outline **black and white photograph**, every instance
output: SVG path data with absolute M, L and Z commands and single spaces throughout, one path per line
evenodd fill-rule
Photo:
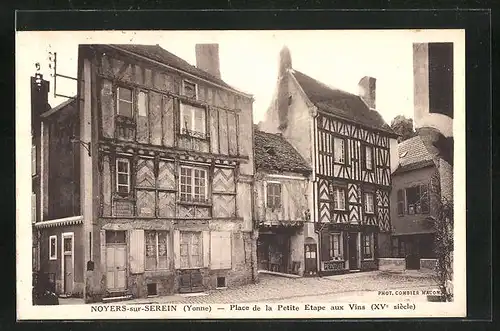
M 17 311 L 19 319 L 149 319 L 462 317 L 466 316 L 465 255 L 465 40 L 464 30 L 258 30 L 254 31 L 29 31 L 16 33 L 17 269 Z

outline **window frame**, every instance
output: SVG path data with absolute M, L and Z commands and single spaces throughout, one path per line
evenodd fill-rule
M 430 189 L 428 184 L 421 184 L 423 183 L 404 188 L 404 192 L 405 212 L 408 215 L 423 215 L 430 214 L 431 205 L 430 196 Z M 414 203 L 410 204 L 408 200 L 408 190 L 413 190 L 416 189 L 416 198 Z M 423 208 L 423 191 L 428 193 L 427 194 L 425 203 L 427 208 L 424 212 Z M 410 207 L 413 207 L 413 210 L 410 214 Z M 422 189 L 424 186 L 424 190 Z
M 37 221 L 37 212 L 38 208 L 37 203 L 37 196 L 36 192 L 32 192 L 31 199 L 31 203 L 32 219 L 32 223 L 36 223 Z
M 116 114 L 119 116 L 131 119 L 134 119 L 134 88 L 127 87 L 125 86 L 119 85 L 117 86 L 116 87 Z M 123 101 L 130 104 L 131 110 L 131 115 L 129 116 L 120 113 L 120 101 Z M 131 100 L 129 101 L 125 99 L 121 99 L 120 96 L 120 89 L 129 90 L 131 94 Z
M 182 82 L 182 95 L 191 99 L 193 99 L 193 97 L 189 97 L 186 93 L 186 84 L 190 84 L 194 85 L 195 94 L 194 99 L 194 100 L 198 100 L 198 84 L 192 81 L 185 79 L 183 79 Z
M 181 231 L 179 241 L 179 269 L 184 270 L 195 269 L 199 269 L 203 268 L 203 236 L 201 231 Z M 199 263 L 198 265 L 193 265 L 192 256 L 192 249 L 193 243 L 192 243 L 194 235 L 197 235 L 199 239 L 198 249 L 199 257 L 198 259 Z M 187 256 L 188 266 L 183 266 L 182 259 L 182 251 L 181 247 L 183 244 L 183 235 L 187 235 L 185 234 L 189 234 L 189 241 L 187 245 L 187 252 L 188 252 Z
M 368 214 L 372 215 L 375 214 L 375 200 L 374 193 L 372 192 L 364 192 L 364 208 L 363 208 L 365 213 Z M 371 210 L 367 210 L 369 209 L 366 207 L 370 206 L 367 204 L 368 201 L 367 197 L 371 197 Z
M 281 208 L 283 200 L 282 195 L 282 186 L 281 182 L 275 181 L 266 181 L 265 188 L 265 202 L 266 208 L 277 209 Z M 279 188 L 279 196 L 275 194 L 273 194 L 273 200 L 272 198 L 273 204 L 269 206 L 269 195 L 270 191 L 269 186 L 274 186 L 272 185 L 280 187 Z M 274 204 L 275 200 L 278 196 L 279 197 L 279 201 L 278 206 Z M 274 190 L 273 193 L 275 193 Z
M 169 252 L 168 248 L 169 244 L 169 232 L 166 230 L 145 230 L 145 238 L 144 243 L 145 247 L 144 256 L 145 260 L 144 261 L 144 270 L 148 271 L 167 270 L 169 269 Z M 148 268 L 146 261 L 148 257 L 147 254 L 147 245 L 148 247 L 147 238 L 147 232 L 153 232 L 155 237 L 155 244 L 154 242 L 155 248 L 155 267 L 151 269 Z M 166 262 L 166 267 L 159 267 L 159 260 L 160 256 L 159 251 L 159 236 L 160 232 L 164 234 L 166 239 L 166 256 L 165 254 Z
M 209 194 L 208 187 L 209 185 L 208 170 L 207 168 L 188 165 L 179 165 L 179 198 L 180 202 L 195 203 L 208 203 L 209 199 Z M 202 201 L 194 199 L 195 193 L 195 172 L 196 170 L 205 172 L 204 183 L 204 198 Z M 189 184 L 191 188 L 190 191 L 191 200 L 187 200 L 183 199 L 182 185 L 184 185 L 181 178 L 183 177 L 182 172 L 182 168 L 191 170 L 190 180 Z
M 364 145 L 364 169 L 369 171 L 373 171 L 374 169 L 374 150 L 373 146 L 368 145 Z M 368 164 L 368 161 L 367 154 L 368 156 L 368 151 L 370 151 L 370 161 Z
M 333 192 L 332 200 L 333 210 L 336 211 L 347 211 L 347 201 L 346 192 L 347 192 L 346 188 L 341 186 L 337 186 L 333 185 Z M 342 201 L 343 199 L 343 208 L 341 208 L 335 207 L 336 197 L 341 197 L 339 196 L 343 196 Z M 342 194 L 337 194 L 338 191 L 342 192 Z M 337 204 L 338 206 L 338 201 Z
M 372 232 L 368 233 L 364 233 L 362 234 L 363 244 L 363 260 L 374 260 L 375 256 L 374 251 L 374 233 Z M 366 249 L 368 247 L 369 247 L 370 251 L 370 256 L 368 257 L 367 258 Z M 367 238 L 369 239 L 368 241 L 369 245 L 367 246 Z
M 334 164 L 338 164 L 345 165 L 347 164 L 347 152 L 346 147 L 347 143 L 346 142 L 346 138 L 343 137 L 333 136 L 333 158 Z M 340 160 L 337 159 L 337 155 L 336 150 L 337 149 L 336 144 L 337 140 L 342 142 L 342 159 Z
M 116 180 L 115 189 L 117 194 L 121 196 L 129 196 L 131 193 L 131 160 L 127 158 L 123 157 L 117 157 L 115 161 L 115 182 Z M 125 161 L 127 165 L 127 173 L 119 171 L 119 163 Z M 123 184 L 120 184 L 119 179 L 119 175 L 124 175 L 126 174 L 127 176 L 127 185 Z M 119 188 L 121 187 L 127 187 L 127 192 L 120 192 Z
M 329 256 L 331 261 L 342 261 L 344 260 L 343 253 L 343 244 L 342 237 L 343 239 L 342 233 L 338 232 L 333 232 L 335 233 L 330 233 L 329 237 L 330 241 L 329 246 Z M 337 256 L 334 255 L 335 251 L 335 247 L 333 238 L 335 237 L 339 238 L 338 239 L 338 251 L 339 255 Z
M 49 237 L 49 260 L 57 260 L 57 235 L 52 235 L 50 236 Z M 54 250 L 52 250 L 52 242 L 54 239 Z
M 147 90 L 143 90 L 141 89 L 137 91 L 137 98 L 136 102 L 137 116 L 145 117 L 148 118 L 149 114 L 149 97 L 150 99 L 149 93 Z M 145 95 L 145 115 L 141 115 L 140 99 L 140 95 L 143 94 Z
M 406 194 L 406 190 L 402 188 L 397 190 L 397 210 L 398 216 L 404 216 L 406 212 L 406 204 L 405 200 Z
M 200 105 L 192 104 L 187 102 L 179 101 L 180 105 L 179 118 L 179 129 L 181 134 L 200 139 L 207 139 L 207 108 Z M 199 111 L 203 113 L 202 120 L 202 125 L 203 131 L 196 131 L 196 121 L 195 112 Z M 189 123 L 189 128 L 186 128 L 183 122 L 183 118 L 186 111 L 187 113 L 187 109 L 189 109 L 191 113 L 191 123 Z M 188 106 L 189 108 L 185 107 Z

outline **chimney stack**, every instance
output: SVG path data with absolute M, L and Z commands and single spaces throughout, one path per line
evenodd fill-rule
M 370 109 L 376 109 L 376 79 L 372 77 L 366 76 L 360 80 L 358 84 L 359 92 L 359 96 L 366 102 Z
M 220 70 L 219 53 L 219 44 L 196 44 L 195 48 L 196 56 L 196 67 L 218 78 L 221 78 Z

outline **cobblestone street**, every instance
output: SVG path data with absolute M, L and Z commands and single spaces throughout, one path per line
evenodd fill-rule
M 383 300 L 388 297 L 380 296 L 374 291 L 387 290 L 429 290 L 437 287 L 431 275 L 418 272 L 396 273 L 390 273 L 378 271 L 324 277 L 304 278 L 289 278 L 265 274 L 259 274 L 259 283 L 221 290 L 214 290 L 201 295 L 185 296 L 178 295 L 162 297 L 130 300 L 126 303 L 209 303 L 218 304 L 259 302 L 263 301 L 270 302 L 292 301 L 296 302 L 307 301 L 344 301 L 350 298 L 372 300 L 376 299 Z M 400 296 L 393 298 L 400 300 Z

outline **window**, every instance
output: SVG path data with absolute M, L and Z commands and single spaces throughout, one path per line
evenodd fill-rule
M 425 214 L 429 213 L 429 196 L 428 189 L 427 185 L 423 184 L 424 185 L 419 185 L 408 188 L 405 190 L 406 196 L 406 210 L 409 215 L 420 214 Z
M 117 114 L 123 116 L 131 118 L 133 117 L 132 96 L 132 90 L 130 89 L 125 88 L 121 87 L 117 87 Z
M 31 208 L 32 218 L 31 218 L 33 223 L 37 222 L 36 221 L 37 213 L 37 197 L 36 193 L 32 193 L 31 200 Z
M 184 80 L 183 83 L 183 94 L 189 98 L 193 98 L 196 99 L 197 97 L 197 85 L 194 83 Z
M 364 148 L 365 164 L 365 169 L 368 170 L 373 170 L 373 148 L 369 146 L 365 146 Z
M 106 244 L 125 244 L 126 242 L 126 238 L 125 231 L 106 231 Z
M 333 260 L 341 260 L 342 258 L 341 245 L 341 234 L 339 233 L 334 233 L 330 235 L 330 259 Z
M 281 184 L 279 183 L 273 183 L 269 182 L 268 184 L 267 182 L 267 196 L 266 200 L 268 209 L 269 208 L 273 208 L 271 209 L 279 208 L 281 205 Z
M 167 259 L 167 241 L 168 236 L 166 231 L 145 231 L 146 243 L 146 248 L 145 250 L 146 254 L 145 269 L 148 270 L 164 269 L 168 268 Z
M 36 145 L 34 144 L 32 144 L 31 153 L 31 164 L 32 176 L 36 175 L 37 173 L 37 152 Z
M 49 260 L 56 260 L 57 258 L 57 236 L 54 235 L 49 237 Z
M 397 211 L 399 216 L 403 216 L 404 214 L 405 205 L 404 198 L 404 191 L 401 189 L 400 188 L 397 192 Z
M 184 269 L 194 268 L 198 268 L 202 266 L 202 257 L 201 232 L 180 232 L 180 267 Z
M 117 159 L 116 164 L 116 180 L 117 190 L 118 194 L 125 195 L 129 194 L 130 190 L 130 161 L 127 159 Z
M 340 163 L 344 164 L 345 162 L 345 141 L 344 139 L 335 137 L 334 140 L 334 160 L 336 163 Z
M 141 116 L 147 117 L 148 115 L 148 105 L 149 97 L 148 93 L 144 92 L 145 91 L 140 91 L 138 94 L 138 115 Z
M 181 133 L 202 139 L 206 138 L 206 112 L 204 108 L 199 107 L 183 103 L 180 103 L 180 116 L 181 124 L 180 122 Z
M 374 212 L 374 197 L 373 193 L 365 193 L 364 206 L 366 207 L 364 208 L 366 213 L 373 214 Z
M 373 233 L 368 233 L 370 234 L 363 234 L 363 258 L 366 259 L 372 259 L 374 258 L 373 253 Z
M 345 199 L 345 189 L 337 187 L 336 186 L 333 190 L 333 206 L 334 210 L 346 210 Z
M 180 181 L 180 197 L 181 201 L 192 202 L 207 202 L 207 173 L 205 169 L 182 166 L 181 168 Z
M 72 251 L 72 237 L 64 237 L 64 234 L 63 236 L 63 245 L 64 253 L 71 253 Z

